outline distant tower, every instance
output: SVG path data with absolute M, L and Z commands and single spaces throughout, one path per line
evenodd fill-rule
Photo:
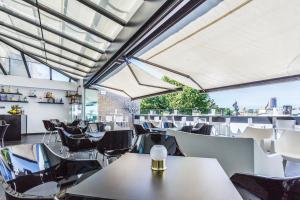
M 270 97 L 269 104 L 269 108 L 272 109 L 277 107 L 277 98 L 276 97 L 272 97 L 271 99 Z

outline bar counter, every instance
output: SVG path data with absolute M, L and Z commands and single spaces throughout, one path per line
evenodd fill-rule
M 21 140 L 21 134 L 26 134 L 27 132 L 27 115 L 12 115 L 4 114 L 6 115 L 1 114 L 0 116 L 0 120 L 5 120 L 6 122 L 7 123 L 11 125 L 8 128 L 4 138 L 5 141 L 14 141 Z

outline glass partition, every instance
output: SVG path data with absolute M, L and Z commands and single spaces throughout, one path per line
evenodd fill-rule
M 89 89 L 85 89 L 85 119 L 93 122 L 98 121 L 98 115 L 99 117 L 98 110 L 98 101 L 99 95 L 98 97 L 98 92 L 97 90 Z

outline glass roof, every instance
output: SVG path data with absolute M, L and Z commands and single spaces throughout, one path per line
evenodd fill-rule
M 69 82 L 70 77 L 67 76 L 56 71 L 28 56 L 24 55 L 25 63 L 24 61 L 21 53 L 15 49 L 3 43 L 0 43 L 0 63 L 5 71 L 7 75 L 20 76 L 25 77 L 29 77 L 33 78 L 53 80 Z M 29 76 L 26 69 L 25 62 L 28 68 L 29 74 Z M 2 69 L 1 71 L 0 69 L 0 74 L 4 74 Z M 79 77 L 73 77 L 70 75 L 72 78 L 76 79 Z M 45 58 L 40 60 L 42 60 L 46 62 Z
M 132 17 L 143 4 L 143 0 L 133 0 L 129 1 L 119 0 L 50 0 L 0 0 L 0 40 L 7 45 L 12 46 L 19 51 L 35 59 L 36 62 L 42 61 L 41 71 L 46 71 L 44 65 L 75 79 L 80 79 L 88 76 L 91 72 L 95 71 L 97 63 L 105 53 L 106 50 L 114 41 L 120 32 L 126 25 Z M 35 69 L 37 65 L 29 64 Z M 9 57 L 10 55 L 2 55 L 2 52 L 0 56 Z M 37 75 L 40 70 L 36 69 Z

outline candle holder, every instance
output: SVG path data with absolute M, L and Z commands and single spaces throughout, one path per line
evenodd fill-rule
M 151 148 L 150 152 L 150 156 L 152 160 L 151 165 L 151 169 L 154 171 L 163 171 L 167 169 L 166 162 L 167 154 L 167 149 L 162 145 L 155 145 Z

